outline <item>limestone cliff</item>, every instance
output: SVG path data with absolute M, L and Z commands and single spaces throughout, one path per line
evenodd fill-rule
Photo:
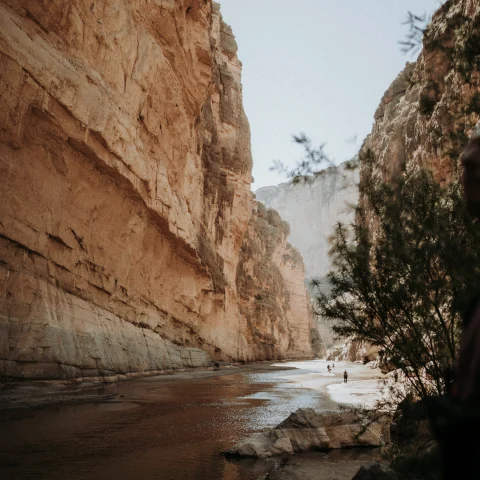
M 0 199 L 0 375 L 29 378 L 63 378 L 113 375 L 209 364 L 210 359 L 248 361 L 271 356 L 272 348 L 251 342 L 257 320 L 240 307 L 237 286 L 241 249 L 252 213 L 250 134 L 243 108 L 237 47 L 230 28 L 222 21 L 218 5 L 206 0 L 71 0 L 0 0 Z M 288 328 L 273 351 L 281 357 L 295 351 L 311 354 L 310 333 L 306 330 L 290 338 Z M 282 320 L 290 324 L 285 306 Z
M 257 199 L 269 207 L 276 209 L 289 224 L 291 230 L 290 241 L 300 252 L 304 260 L 307 278 L 307 283 L 311 278 L 323 279 L 331 267 L 331 263 L 328 253 L 330 249 L 329 239 L 333 233 L 335 225 L 339 222 L 347 224 L 353 221 L 354 211 L 353 207 L 358 203 L 358 192 L 359 172 L 358 159 L 337 166 L 325 169 L 311 182 L 294 184 L 290 183 L 284 183 L 279 185 L 260 188 L 255 193 Z M 329 346 L 334 343 L 334 335 L 329 326 L 319 321 L 318 328 L 323 340 Z
M 344 344 L 339 345 L 329 348 L 326 353 L 326 360 L 333 361 L 349 361 L 354 362 L 356 361 L 366 363 L 377 360 L 379 356 L 379 351 L 378 347 L 374 347 L 360 340 L 356 340 L 352 338 L 347 338 Z
M 333 233 L 335 225 L 339 222 L 347 224 L 353 220 L 354 212 L 352 207 L 358 203 L 358 187 L 359 175 L 358 160 L 354 159 L 338 166 L 325 169 L 311 182 L 293 184 L 285 183 L 279 185 L 260 188 L 255 193 L 257 200 L 278 211 L 284 220 L 288 222 L 291 228 L 290 241 L 301 253 L 305 263 L 307 278 L 321 278 L 325 276 L 331 266 L 328 254 L 329 248 L 329 238 Z
M 305 274 L 302 257 L 298 251 L 286 241 L 290 230 L 288 223 L 284 222 L 275 210 L 266 208 L 262 203 L 256 202 L 252 216 L 242 246 L 242 255 L 237 271 L 237 281 L 241 311 L 246 318 L 255 319 L 251 326 L 253 335 L 252 343 L 257 349 L 255 355 L 269 359 L 287 356 L 299 358 L 306 355 L 304 340 L 312 334 L 312 341 L 315 339 L 313 313 L 308 297 L 305 293 Z M 315 344 L 314 349 L 316 354 L 321 354 L 320 344 Z
M 385 94 L 375 114 L 375 124 L 360 153 L 361 163 L 361 184 L 370 179 L 376 182 L 384 182 L 397 172 L 413 170 L 421 166 L 432 169 L 440 183 L 459 180 L 460 170 L 459 156 L 473 127 L 480 117 L 480 2 L 476 0 L 448 0 L 435 14 L 425 33 L 423 48 L 416 63 L 410 63 L 392 84 Z

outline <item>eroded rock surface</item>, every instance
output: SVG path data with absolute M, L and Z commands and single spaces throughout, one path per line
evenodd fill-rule
M 409 63 L 392 84 L 385 94 L 375 114 L 375 124 L 360 153 L 361 165 L 361 190 L 369 181 L 384 182 L 397 173 L 405 171 L 413 171 L 419 167 L 427 167 L 433 171 L 438 182 L 442 184 L 459 180 L 461 173 L 459 157 L 473 128 L 480 117 L 480 76 L 479 72 L 480 4 L 479 0 L 450 0 L 438 9 L 425 33 L 423 48 L 416 63 Z
M 354 206 L 358 203 L 359 159 L 355 159 L 337 166 L 325 169 L 314 179 L 310 182 L 301 182 L 296 184 L 288 183 L 260 188 L 255 193 L 257 200 L 278 211 L 282 218 L 289 223 L 291 230 L 290 241 L 300 252 L 305 262 L 307 278 L 323 278 L 331 267 L 331 263 L 328 254 L 330 248 L 329 237 L 333 234 L 335 225 L 339 222 L 346 224 L 350 223 L 354 217 Z
M 280 332 L 272 337 L 276 346 L 256 342 L 256 318 L 240 308 L 238 267 L 242 255 L 241 248 L 252 214 L 250 133 L 242 104 L 241 65 L 236 55 L 237 47 L 230 28 L 222 21 L 218 5 L 206 0 L 135 0 L 65 1 L 0 0 L 0 10 L 0 206 L 0 375 L 27 378 L 60 378 L 105 376 L 209 365 L 211 359 L 251 361 L 273 355 L 287 356 L 294 351 L 311 356 L 310 331 L 297 327 L 309 322 L 282 303 L 282 313 L 260 328 Z M 285 282 L 283 275 L 264 282 Z M 279 247 L 274 262 L 281 258 Z
M 289 239 L 293 246 L 298 249 L 304 259 L 307 281 L 307 286 L 312 278 L 323 281 L 331 266 L 331 261 L 328 254 L 330 247 L 329 238 L 333 235 L 335 226 L 340 222 L 346 224 L 352 223 L 354 216 L 354 207 L 358 202 L 359 162 L 357 158 L 338 166 L 325 169 L 314 179 L 310 182 L 301 182 L 297 184 L 288 183 L 260 188 L 255 193 L 257 200 L 278 211 L 283 219 L 289 223 L 291 232 Z M 330 347 L 334 342 L 334 335 L 329 324 L 321 321 L 316 323 L 322 342 L 316 349 L 322 357 L 325 353 L 323 343 Z
M 311 408 L 297 410 L 275 428 L 269 431 L 255 434 L 239 443 L 226 454 L 245 457 L 266 458 L 274 455 L 298 453 L 313 450 L 326 450 L 355 447 L 378 447 L 390 442 L 390 427 L 391 417 L 387 415 L 366 414 L 355 411 L 318 413 Z
M 357 361 L 361 361 L 366 363 L 377 359 L 379 350 L 379 347 L 374 347 L 365 342 L 349 338 L 348 338 L 343 345 L 333 347 L 327 350 L 326 355 L 326 360 L 333 361 L 349 361 L 353 362 Z
M 237 281 L 241 312 L 247 319 L 255 319 L 255 323 L 251 325 L 253 334 L 252 345 L 257 347 L 256 356 L 270 359 L 288 356 L 298 358 L 311 354 L 311 350 L 305 350 L 305 337 L 314 340 L 314 329 L 313 314 L 305 287 L 305 274 L 302 256 L 287 240 L 290 230 L 288 225 L 275 210 L 267 209 L 261 202 L 255 202 L 254 210 L 241 249 L 242 253 L 237 272 Z M 313 345 L 314 354 L 321 354 L 321 345 Z

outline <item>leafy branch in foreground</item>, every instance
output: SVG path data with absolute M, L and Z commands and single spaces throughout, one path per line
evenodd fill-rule
M 335 321 L 333 329 L 339 336 L 357 338 L 378 347 L 385 360 L 394 368 L 403 370 L 408 388 L 419 398 L 446 393 L 452 381 L 453 370 L 462 327 L 461 314 L 465 309 L 472 293 L 479 291 L 480 239 L 479 226 L 467 215 L 459 185 L 443 188 L 436 183 L 431 173 L 421 171 L 386 184 L 365 186 L 368 210 L 357 208 L 356 222 L 348 227 L 338 223 L 332 241 L 333 270 L 328 274 L 329 290 L 317 288 L 314 297 L 316 313 L 325 319 Z M 369 222 L 374 226 L 369 230 Z
M 285 163 L 279 160 L 274 160 L 273 165 L 270 169 L 278 172 L 286 176 L 293 184 L 297 184 L 301 182 L 309 182 L 316 178 L 319 174 L 321 169 L 329 166 L 333 166 L 333 162 L 327 155 L 324 150 L 326 144 L 321 144 L 318 148 L 314 148 L 310 139 L 303 132 L 298 135 L 294 135 L 292 140 L 296 143 L 303 146 L 305 154 L 303 159 L 299 161 L 293 169 L 291 169 L 285 165 Z
M 406 35 L 405 40 L 399 42 L 401 46 L 401 51 L 406 54 L 410 53 L 413 55 L 421 49 L 425 32 L 431 19 L 426 14 L 420 15 L 414 14 L 409 11 L 406 19 L 403 24 L 404 25 L 408 26 L 408 32 Z

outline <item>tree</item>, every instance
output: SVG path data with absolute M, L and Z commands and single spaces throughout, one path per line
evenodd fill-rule
M 325 166 L 333 166 L 333 162 L 326 154 L 324 150 L 326 144 L 322 144 L 317 148 L 313 147 L 311 140 L 303 132 L 297 135 L 293 135 L 293 142 L 300 145 L 304 148 L 304 158 L 297 162 L 296 166 L 292 170 L 279 160 L 274 160 L 271 170 L 284 174 L 293 184 L 297 184 L 301 182 L 306 183 L 313 181 L 321 172 Z
M 399 42 L 401 46 L 401 51 L 404 53 L 409 53 L 413 54 L 418 53 L 422 46 L 424 34 L 431 19 L 426 13 L 419 15 L 408 11 L 404 25 L 408 26 L 408 33 L 406 34 L 405 39 Z
M 314 297 L 316 313 L 326 319 L 335 321 L 334 330 L 340 336 L 357 338 L 379 347 L 383 356 L 393 367 L 402 369 L 409 381 L 410 388 L 421 398 L 444 394 L 450 385 L 462 327 L 461 316 L 473 292 L 479 292 L 480 256 L 480 227 L 467 215 L 460 187 L 456 185 L 442 187 L 436 183 L 430 171 L 419 171 L 409 175 L 404 174 L 385 185 L 363 185 L 364 207 L 357 207 L 355 222 L 349 226 L 338 224 L 332 239 L 333 270 L 327 275 L 330 291 L 318 290 Z

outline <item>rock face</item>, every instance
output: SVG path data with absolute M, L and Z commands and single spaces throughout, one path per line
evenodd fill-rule
M 366 415 L 353 411 L 338 413 L 329 412 L 323 413 L 317 413 L 311 408 L 297 410 L 275 428 L 269 431 L 256 434 L 242 441 L 226 454 L 240 456 L 260 458 L 267 458 L 274 455 L 298 453 L 313 450 L 325 450 L 365 446 L 378 447 L 390 442 L 389 428 L 391 419 L 387 414 L 374 419 L 373 414 Z
M 63 378 L 125 374 L 210 364 L 211 359 L 250 361 L 273 356 L 312 355 L 309 321 L 301 307 L 286 305 L 288 295 L 302 294 L 299 285 L 291 285 L 290 268 L 300 277 L 301 264 L 294 267 L 283 259 L 284 236 L 279 236 L 271 262 L 278 262 L 279 276 L 262 279 L 261 289 L 284 292 L 277 315 L 269 323 L 262 317 L 259 330 L 273 335 L 257 343 L 256 310 L 247 307 L 256 291 L 244 289 L 242 273 L 255 268 L 252 262 L 262 260 L 256 251 L 246 260 L 241 249 L 254 235 L 252 223 L 251 162 L 249 126 L 243 108 L 237 47 L 230 28 L 222 21 L 217 5 L 208 0 L 136 0 L 64 1 L 0 0 L 0 198 L 0 375 L 27 378 Z
M 358 158 L 340 165 L 323 170 L 312 182 L 295 184 L 285 183 L 279 185 L 260 188 L 255 193 L 257 200 L 278 211 L 284 220 L 288 222 L 291 230 L 290 241 L 300 252 L 304 260 L 307 278 L 307 282 L 313 278 L 323 280 L 331 266 L 331 262 L 328 253 L 330 249 L 329 238 L 333 233 L 335 225 L 339 222 L 347 224 L 353 221 L 354 213 L 353 208 L 358 202 L 359 163 Z M 317 327 L 323 342 L 328 346 L 334 345 L 334 336 L 330 326 L 319 320 Z
M 305 274 L 302 257 L 298 251 L 286 242 L 290 230 L 288 225 L 275 210 L 268 209 L 261 203 L 255 201 L 255 207 L 247 229 L 241 249 L 242 255 L 237 270 L 237 282 L 240 299 L 240 311 L 247 318 L 256 320 L 250 327 L 253 334 L 251 344 L 258 346 L 254 355 L 258 358 L 272 359 L 284 357 L 287 351 L 287 356 L 301 358 L 312 351 L 305 349 L 305 339 L 310 337 L 314 329 L 313 314 L 308 297 L 305 293 Z M 322 354 L 320 346 L 316 344 L 314 354 Z
M 297 184 L 285 183 L 279 185 L 260 188 L 255 193 L 257 200 L 278 211 L 282 218 L 288 222 L 291 228 L 290 241 L 302 254 L 305 264 L 307 278 L 321 278 L 325 276 L 331 265 L 328 254 L 329 248 L 329 237 L 333 234 L 334 226 L 339 222 L 348 224 L 353 220 L 354 214 L 352 207 L 356 205 L 358 201 L 359 162 L 355 159 L 340 165 L 323 170 L 312 182 L 301 182 Z
M 350 362 L 361 361 L 367 363 L 377 359 L 379 351 L 378 347 L 374 347 L 362 341 L 348 338 L 343 345 L 333 347 L 327 350 L 326 355 L 326 360 L 333 361 L 352 361 Z
M 407 64 L 406 68 L 395 80 L 385 94 L 375 114 L 375 124 L 360 153 L 361 165 L 361 188 L 366 181 L 383 182 L 399 172 L 416 170 L 419 166 L 430 168 L 434 173 L 439 183 L 458 181 L 461 173 L 459 156 L 480 114 L 480 77 L 479 73 L 480 59 L 480 2 L 476 0 L 448 0 L 435 14 L 425 34 L 422 51 L 416 63 Z

